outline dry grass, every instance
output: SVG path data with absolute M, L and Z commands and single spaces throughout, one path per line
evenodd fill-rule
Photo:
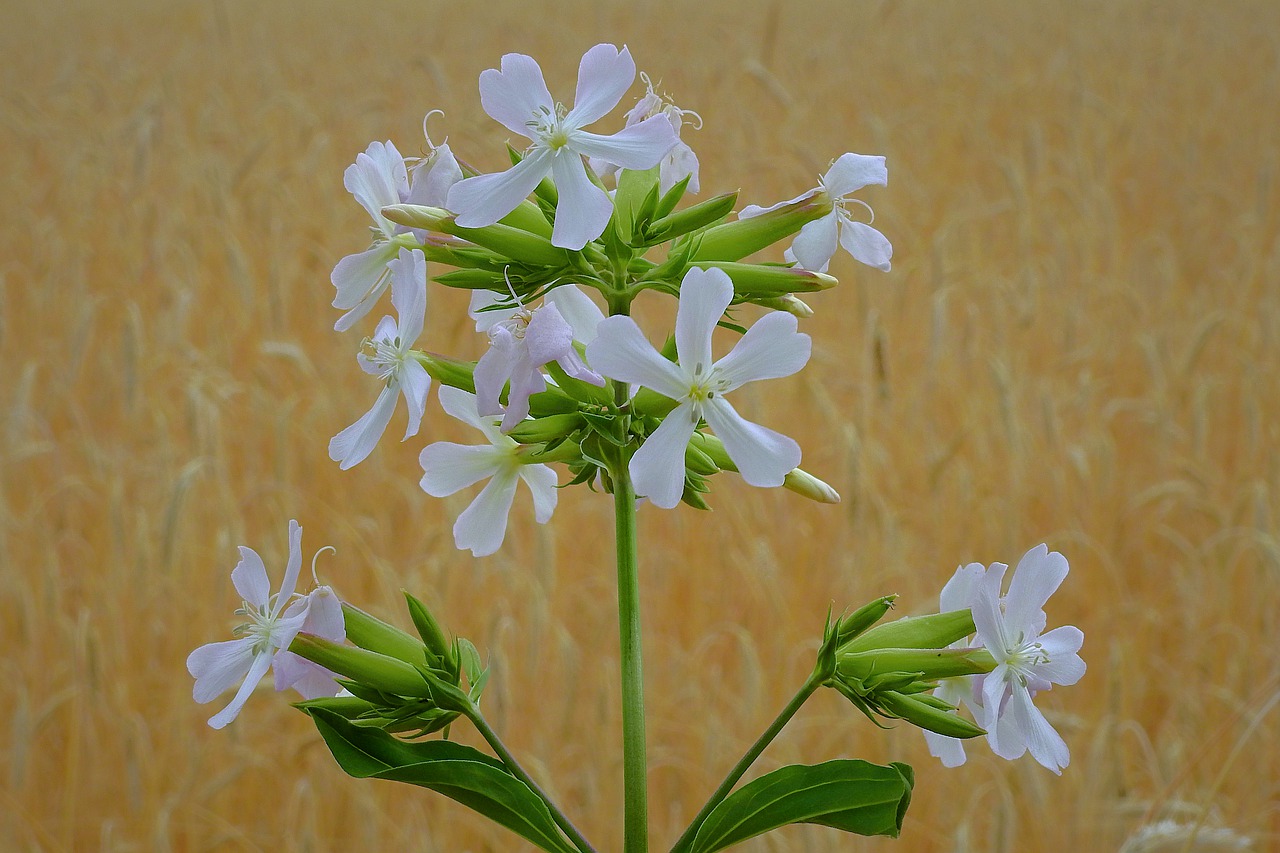
M 0 33 L 0 188 L 0 639 L 6 700 L 0 708 L 0 848 L 18 850 L 509 850 L 513 840 L 439 797 L 341 776 L 303 717 L 264 692 L 228 732 L 210 732 L 182 664 L 188 650 L 227 631 L 235 544 L 251 543 L 278 567 L 289 517 L 303 522 L 307 550 L 336 545 L 320 568 L 345 596 L 399 620 L 398 588 L 411 588 L 494 659 L 487 709 L 511 743 L 604 847 L 616 850 L 620 791 L 619 709 L 607 505 L 585 490 L 566 493 L 552 526 L 538 530 L 522 502 L 505 550 L 481 562 L 451 548 L 448 527 L 462 501 L 431 501 L 416 489 L 418 441 L 386 444 L 356 470 L 341 473 L 325 456 L 328 438 L 367 407 L 373 393 L 352 359 L 353 338 L 333 335 L 329 268 L 361 244 L 364 215 L 341 188 L 341 170 L 375 137 L 413 151 L 424 111 L 444 108 L 453 145 L 485 166 L 500 164 L 502 130 L 480 112 L 474 79 L 508 49 L 541 58 L 554 91 L 567 91 L 581 50 L 599 40 L 628 41 L 639 62 L 707 122 L 692 138 L 710 193 L 740 184 L 745 202 L 790 197 L 846 149 L 889 156 L 891 186 L 865 194 L 897 253 L 888 277 L 837 260 L 842 288 L 815 298 L 813 366 L 742 405 L 802 441 L 807 465 L 846 495 L 835 509 L 717 479 L 714 514 L 644 511 L 641 527 L 655 841 L 666 843 L 804 676 L 826 609 L 900 591 L 908 609 L 926 609 L 957 562 L 1011 560 L 1040 540 L 1068 554 L 1074 569 L 1049 618 L 1084 628 L 1090 672 L 1079 687 L 1043 697 L 1074 753 L 1064 777 L 981 753 L 957 772 L 938 767 L 911 729 L 877 732 L 832 694 L 815 699 L 761 762 L 904 756 L 918 767 L 917 795 L 901 841 L 849 841 L 821 828 L 791 828 L 744 850 L 1114 851 L 1156 822 L 1234 832 L 1263 850 L 1280 844 L 1280 670 L 1273 644 L 1280 633 L 1280 171 L 1274 109 L 1280 98 L 1280 6 L 1270 3 L 710 4 L 697 13 L 659 3 L 505 3 L 471 15 L 441 3 L 221 2 L 183 5 L 126 0 L 53 9 L 8 3 Z M 479 354 L 455 294 L 435 294 L 427 331 L 436 350 Z M 434 410 L 424 436 L 452 430 Z

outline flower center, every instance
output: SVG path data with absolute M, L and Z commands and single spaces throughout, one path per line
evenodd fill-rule
M 495 329 L 502 328 L 512 335 L 516 340 L 521 340 L 525 337 L 529 323 L 537 309 L 531 309 L 521 306 L 510 318 L 497 322 L 490 331 L 491 344 Z
M 367 339 L 366 345 L 371 351 L 370 360 L 382 369 L 378 374 L 379 378 L 385 381 L 389 381 L 396 377 L 402 370 L 407 354 L 402 348 L 400 338 L 397 336 L 373 339 Z
M 278 642 L 275 636 L 280 614 L 273 612 L 272 604 L 274 596 L 260 609 L 245 601 L 235 614 L 247 616 L 249 620 L 236 628 L 232 634 L 239 636 L 246 636 L 251 638 L 253 642 L 252 648 L 254 656 L 278 647 Z
M 695 365 L 686 398 L 692 404 L 694 420 L 701 420 L 703 410 L 716 395 L 724 393 L 726 383 L 717 377 L 714 370 L 707 370 L 701 363 Z
M 1039 641 L 1024 641 L 1020 636 L 1004 661 L 1025 686 L 1029 680 L 1035 677 L 1034 668 L 1049 663 L 1051 659 Z
M 563 120 L 568 113 L 562 104 L 557 103 L 553 109 L 543 107 L 539 109 L 534 118 L 528 125 L 532 130 L 536 141 L 535 145 L 540 145 L 554 151 L 558 151 L 569 144 L 571 135 L 571 128 L 565 126 Z

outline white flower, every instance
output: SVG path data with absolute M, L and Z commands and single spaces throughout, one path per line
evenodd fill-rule
M 456 521 L 453 530 L 456 547 L 471 551 L 475 557 L 486 556 L 496 552 L 503 542 L 509 514 L 518 481 L 524 481 L 533 496 L 536 521 L 544 524 L 551 518 L 557 502 L 557 475 L 546 464 L 523 464 L 520 444 L 500 431 L 495 418 L 483 418 L 477 413 L 475 396 L 456 388 L 441 385 L 438 395 L 443 408 L 449 415 L 482 431 L 490 445 L 470 446 L 447 442 L 436 442 L 426 447 L 419 457 L 424 473 L 419 484 L 424 491 L 435 497 L 445 497 L 485 479 L 490 480 Z
M 276 691 L 282 691 L 291 687 L 306 699 L 336 696 L 341 690 L 332 671 L 283 648 L 276 654 L 272 666 Z M 338 643 L 345 641 L 345 623 L 339 599 L 330 586 L 317 586 L 306 598 L 307 615 L 298 633 L 309 634 Z
M 402 239 L 405 229 L 387 220 L 381 213 L 382 207 L 406 202 L 410 195 L 410 184 L 404 160 L 390 140 L 384 143 L 374 141 L 344 172 L 344 185 L 373 218 L 375 241 L 370 249 L 342 258 L 332 271 L 331 281 L 337 290 L 332 306 L 347 311 L 335 324 L 335 330 L 345 331 L 368 313 L 386 289 L 389 282 L 387 266 L 404 244 Z
M 311 596 L 295 598 L 294 593 L 301 565 L 301 527 L 292 519 L 289 528 L 289 558 L 280 589 L 274 596 L 269 594 L 270 583 L 262 559 L 254 550 L 243 546 L 239 548 L 241 559 L 231 574 L 233 584 L 243 600 L 243 607 L 235 612 L 249 619 L 235 632 L 241 635 L 237 639 L 204 645 L 192 652 L 187 659 L 188 672 L 196 679 L 193 691 L 195 701 L 202 704 L 211 701 L 236 684 L 241 685 L 231 703 L 208 720 L 211 727 L 220 729 L 235 719 L 251 693 L 282 649 L 286 649 L 306 623 L 314 600 Z M 318 620 L 332 634 L 331 615 Z
M 1070 760 L 1067 745 L 1031 701 L 1037 692 L 1050 689 L 1053 684 L 1070 685 L 1082 678 L 1086 668 L 1078 653 L 1083 641 L 1083 633 L 1074 626 L 1060 627 L 1042 634 L 1046 621 L 1043 606 L 1068 574 L 1068 563 L 1061 553 L 1051 552 L 1042 544 L 1028 551 L 1019 562 L 1006 597 L 1000 595 L 1005 566 L 994 563 L 974 589 L 972 609 L 978 640 L 993 656 L 997 667 L 982 679 L 982 726 L 987 730 L 989 743 L 996 754 L 1011 761 L 1029 750 L 1036 761 L 1059 775 Z
M 588 343 L 594 339 L 596 326 L 604 318 L 598 307 L 574 285 L 563 285 L 548 293 L 542 306 L 530 309 L 518 304 L 508 308 L 488 308 L 498 303 L 498 294 L 486 290 L 473 292 L 470 311 L 479 331 L 487 332 L 491 347 L 476 365 L 474 376 L 479 415 L 486 416 L 504 414 L 499 398 L 504 385 L 510 380 L 508 401 L 501 427 L 507 433 L 528 416 L 530 395 L 546 390 L 546 381 L 538 369 L 551 361 L 557 362 L 569 376 L 602 387 L 605 381 L 585 364 L 575 348 L 575 342 Z
M 626 115 L 625 124 L 629 127 L 653 116 L 662 115 L 670 122 L 677 137 L 677 142 L 659 162 L 659 191 L 664 194 L 685 177 L 689 177 L 688 191 L 696 194 L 699 190 L 699 162 L 694 152 L 680 137 L 685 115 L 697 119 L 696 129 L 701 129 L 702 123 L 701 117 L 693 111 L 680 109 L 668 98 L 658 95 L 648 75 L 642 72 L 640 76 L 646 86 L 647 92 Z M 620 167 L 603 159 L 593 157 L 587 162 L 599 176 L 615 175 Z
M 852 202 L 872 210 L 863 201 L 849 197 L 852 193 L 870 184 L 887 185 L 887 170 L 884 157 L 846 153 L 835 161 L 820 181 L 820 186 L 790 200 L 763 208 L 751 204 L 738 214 L 740 219 L 749 218 L 823 193 L 831 200 L 833 207 L 830 213 L 803 226 L 787 253 L 787 259 L 796 261 L 802 269 L 824 273 L 839 244 L 857 261 L 887 272 L 891 267 L 892 246 L 882 233 L 868 225 L 853 219 L 845 207 Z
M 559 195 L 552 240 L 555 246 L 578 250 L 602 234 L 614 210 L 609 196 L 588 177 L 582 156 L 598 157 L 631 169 L 646 169 L 656 165 L 677 141 L 669 120 L 656 116 L 607 137 L 582 130 L 611 111 L 634 80 L 636 68 L 628 50 L 604 43 L 590 49 L 581 60 L 573 110 L 567 110 L 552 100 L 538 64 L 529 56 L 508 53 L 501 59 L 501 70 L 487 69 L 480 76 L 481 103 L 487 113 L 512 131 L 533 140 L 522 161 L 505 172 L 471 177 L 456 183 L 449 192 L 447 208 L 457 214 L 457 225 L 472 228 L 491 225 L 516 208 L 548 174 L 552 176 Z
M 591 367 L 616 380 L 645 386 L 679 403 L 634 455 L 629 466 L 637 492 L 662 508 L 672 508 L 680 501 L 683 491 L 686 447 L 701 419 L 714 430 L 745 481 L 754 486 L 781 486 L 786 474 L 800 464 L 801 450 L 793 439 L 743 419 L 723 396 L 750 381 L 788 376 L 803 368 L 811 353 L 811 337 L 797 332 L 796 317 L 779 311 L 767 314 L 748 330 L 725 358 L 712 362 L 711 334 L 734 296 L 730 277 L 720 269 L 703 270 L 691 267 L 682 282 L 675 331 L 678 363 L 673 364 L 658 353 L 630 317 L 611 316 L 600 323 L 596 340 L 586 350 Z
M 357 357 L 362 369 L 379 377 L 385 384 L 371 409 L 353 424 L 340 432 L 330 441 L 329 454 L 345 470 L 357 464 L 369 455 L 385 431 L 395 407 L 397 396 L 403 394 L 410 414 L 404 439 L 417 434 L 424 411 L 431 380 L 425 369 L 412 355 L 412 348 L 424 326 L 426 299 L 426 263 L 422 251 L 401 248 L 398 258 L 388 264 L 393 279 L 392 301 L 399 314 L 399 324 L 389 316 L 383 316 L 372 337 L 365 342 L 372 350 L 371 356 L 362 352 Z
M 971 563 L 960 567 L 943 588 L 940 595 L 940 613 L 969 609 L 976 590 L 987 570 L 983 564 Z M 936 697 L 956 707 L 966 703 L 977 717 L 981 711 L 981 696 L 973 690 L 974 676 L 962 676 L 942 680 L 934 693 Z M 956 767 L 965 763 L 966 756 L 962 740 L 922 729 L 931 755 L 939 758 L 945 767 Z M 970 645 L 970 639 L 963 639 L 951 644 L 950 648 L 964 648 Z

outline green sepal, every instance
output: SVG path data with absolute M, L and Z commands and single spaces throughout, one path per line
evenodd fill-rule
M 945 736 L 966 739 L 985 735 L 986 731 L 952 711 L 942 710 L 916 696 L 906 695 L 893 691 L 885 691 L 876 695 L 875 699 L 885 711 L 916 726 Z
M 444 286 L 456 289 L 471 290 L 494 290 L 505 285 L 505 280 L 501 271 L 479 268 L 468 268 L 455 270 L 435 276 L 431 279 Z
M 741 299 L 750 299 L 756 297 L 774 297 L 789 293 L 825 291 L 838 285 L 838 279 L 825 273 L 810 271 L 795 267 L 761 264 L 750 264 L 722 261 L 698 261 L 689 264 L 703 269 L 718 268 L 728 274 L 733 283 L 735 294 Z
M 994 669 L 994 660 L 987 650 L 980 648 L 879 648 L 858 652 L 849 652 L 846 648 L 840 650 L 838 656 L 838 672 L 842 677 L 863 681 L 874 675 L 885 673 L 916 673 L 918 677 L 930 680 L 986 673 Z
M 657 189 L 659 178 L 659 167 L 655 166 L 646 170 L 621 170 L 618 176 L 616 191 L 613 198 L 615 211 L 613 217 L 619 239 L 629 245 L 636 245 L 635 237 L 641 233 L 645 223 L 651 219 L 657 203 Z
M 653 215 L 655 219 L 666 217 L 673 211 L 686 192 L 693 174 L 691 174 L 686 176 L 670 188 L 657 202 Z
M 552 232 L 552 225 L 547 219 L 540 207 L 526 198 L 508 215 L 499 220 L 500 223 L 531 233 L 550 239 Z
M 402 590 L 410 616 L 423 642 L 437 661 L 443 664 L 443 668 L 456 676 L 459 671 L 459 664 L 455 651 L 454 644 L 448 641 L 441 626 L 425 605 L 407 591 Z
M 584 420 L 581 414 L 575 411 L 548 415 L 538 418 L 525 420 L 506 434 L 521 444 L 532 444 L 550 442 L 567 438 L 584 426 Z
M 713 853 L 783 826 L 802 823 L 817 824 L 860 835 L 898 837 L 914 787 L 914 775 L 910 766 L 898 763 L 882 766 L 859 760 L 841 759 L 814 765 L 790 765 L 761 776 L 731 794 L 711 811 L 688 843 L 673 849 L 672 853 Z
M 321 708 L 348 720 L 355 721 L 362 717 L 376 714 L 378 706 L 371 702 L 353 695 L 347 696 L 324 697 L 293 703 L 295 707 L 308 713 L 314 708 Z
M 342 676 L 380 691 L 399 696 L 422 697 L 429 695 L 426 684 L 415 667 L 397 658 L 353 646 L 342 645 L 310 634 L 298 634 L 290 644 L 289 650 Z
M 867 630 L 882 618 L 893 606 L 898 596 L 894 594 L 880 597 L 861 607 L 853 613 L 842 618 L 839 622 L 836 645 L 838 649 L 842 647 Z
M 664 417 L 672 411 L 679 405 L 678 401 L 674 400 L 646 387 L 641 387 L 632 399 L 632 409 L 641 416 Z
M 575 848 L 564 839 L 542 800 L 499 761 L 471 747 L 444 740 L 410 743 L 396 739 L 380 729 L 357 726 L 335 713 L 318 707 L 306 709 L 340 767 L 352 777 L 396 781 L 428 788 L 454 800 L 512 831 L 548 853 L 575 853 Z
M 732 212 L 739 194 L 735 191 L 717 196 L 692 206 L 665 216 L 650 223 L 644 230 L 642 235 L 642 245 L 651 246 L 689 234 L 718 222 Z
M 700 235 L 692 257 L 696 261 L 736 261 L 799 232 L 804 225 L 831 213 L 832 203 L 822 194 L 816 194 L 754 217 L 727 222 L 709 229 Z
M 477 362 L 459 360 L 414 350 L 412 354 L 434 380 L 444 385 L 457 388 L 475 394 L 473 373 Z
M 421 641 L 404 631 L 369 614 L 345 602 L 342 606 L 347 639 L 358 647 L 401 660 L 412 665 L 425 662 L 427 650 Z
M 848 643 L 842 650 L 849 653 L 866 651 L 874 649 L 943 649 L 955 642 L 973 634 L 976 630 L 970 610 L 958 610 L 924 616 L 908 617 L 876 626 Z
M 699 476 L 687 473 L 681 501 L 692 508 L 704 511 L 710 511 L 711 507 L 706 502 L 702 495 L 709 491 L 703 479 Z
M 601 406 L 609 405 L 613 399 L 612 393 L 608 387 L 600 386 L 569 376 L 557 361 L 551 361 L 544 365 L 545 369 L 550 373 L 556 384 L 563 393 L 578 402 L 593 404 Z
M 685 461 L 686 469 L 702 476 L 711 476 L 719 472 L 719 468 L 710 457 L 691 442 L 686 448 L 685 455 Z

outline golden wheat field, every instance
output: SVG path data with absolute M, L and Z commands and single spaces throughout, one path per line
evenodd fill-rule
M 0 849 L 20 851 L 500 851 L 524 849 L 515 838 L 436 794 L 343 776 L 308 721 L 265 683 L 229 729 L 211 731 L 183 663 L 191 648 L 230 636 L 236 545 L 256 547 L 278 579 L 289 518 L 299 519 L 321 574 L 343 597 L 408 628 L 399 589 L 412 590 L 492 662 L 485 713 L 600 849 L 619 849 L 622 775 L 611 503 L 586 489 L 565 490 L 552 523 L 538 527 L 522 494 L 502 551 L 479 561 L 453 547 L 449 528 L 471 494 L 436 501 L 420 492 L 417 454 L 428 441 L 465 435 L 432 403 L 421 435 L 401 445 L 402 411 L 371 458 L 345 473 L 327 458 L 328 439 L 367 409 L 376 391 L 353 360 L 360 333 L 335 334 L 329 271 L 340 257 L 366 247 L 368 218 L 342 186 L 342 170 L 375 138 L 421 154 L 423 113 L 445 111 L 434 131 L 481 169 L 503 167 L 505 130 L 480 110 L 476 76 L 512 50 L 537 57 L 553 93 L 570 93 L 581 52 L 600 41 L 628 44 L 639 65 L 706 123 L 684 135 L 702 159 L 702 198 L 740 187 L 742 205 L 794 197 L 844 151 L 886 155 L 890 184 L 861 192 L 896 251 L 889 275 L 836 257 L 839 288 L 811 297 L 814 358 L 802 374 L 739 393 L 741 411 L 800 440 L 807 467 L 843 493 L 837 507 L 716 477 L 711 511 L 641 509 L 640 536 L 653 846 L 666 850 L 720 779 L 808 675 L 826 614 L 896 591 L 901 613 L 927 612 L 960 562 L 1011 562 L 1040 541 L 1067 554 L 1073 571 L 1049 605 L 1050 624 L 1082 627 L 1089 670 L 1081 683 L 1036 698 L 1071 746 L 1072 763 L 1059 779 L 1027 758 L 1008 764 L 978 743 L 964 768 L 943 769 L 909 725 L 880 732 L 832 690 L 816 695 L 755 768 L 849 756 L 914 764 L 916 791 L 901 839 L 857 839 L 820 827 L 792 827 L 742 845 L 753 851 L 1208 851 L 1280 849 L 1280 58 L 1280 5 L 1269 2 L 702 3 L 500 2 L 485 4 L 115 0 L 104 4 L 5 4 L 0 13 L 0 649 Z M 465 294 L 432 288 L 427 348 L 475 359 L 485 343 L 465 318 Z

